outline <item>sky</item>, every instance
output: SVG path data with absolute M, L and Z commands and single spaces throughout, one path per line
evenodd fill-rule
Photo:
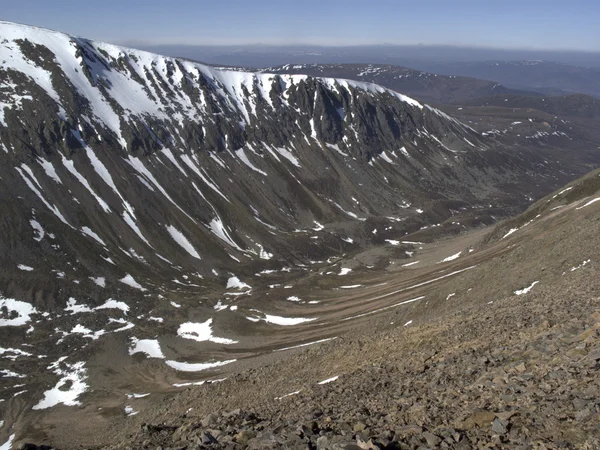
M 222 45 L 253 44 L 281 45 L 302 44 L 332 46 L 377 44 L 426 45 L 446 45 L 522 49 L 548 49 L 600 51 L 600 1 L 594 0 L 380 0 L 167 0 L 0 0 L 0 19 L 48 28 L 96 40 L 125 45 L 145 44 Z

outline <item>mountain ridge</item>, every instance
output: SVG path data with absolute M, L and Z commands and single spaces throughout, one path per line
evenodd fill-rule
M 346 78 L 358 79 L 379 84 L 395 90 L 408 93 L 425 102 L 459 104 L 466 101 L 495 94 L 527 95 L 537 97 L 543 95 L 537 92 L 510 89 L 494 81 L 463 76 L 445 75 L 427 72 L 389 64 L 289 64 L 262 69 L 261 71 L 275 73 L 304 73 L 314 76 L 341 76 Z

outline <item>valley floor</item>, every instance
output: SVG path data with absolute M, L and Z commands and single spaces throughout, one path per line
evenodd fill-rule
M 73 408 L 66 408 L 38 424 L 53 445 L 62 448 L 94 447 L 99 448 L 317 448 L 321 449 L 382 448 L 598 448 L 600 442 L 600 264 L 599 207 L 579 208 L 579 202 L 553 211 L 504 238 L 484 246 L 475 245 L 482 235 L 472 234 L 421 248 L 424 263 L 412 266 L 390 265 L 388 270 L 370 278 L 363 274 L 348 279 L 368 287 L 349 290 L 345 306 L 334 298 L 320 306 L 318 326 L 289 328 L 286 339 L 291 342 L 336 338 L 320 344 L 277 352 L 264 351 L 211 377 L 226 380 L 191 387 L 179 393 L 130 400 L 138 415 L 102 422 L 87 407 L 70 433 L 65 425 L 73 422 Z M 438 261 L 460 252 L 460 256 L 443 263 Z

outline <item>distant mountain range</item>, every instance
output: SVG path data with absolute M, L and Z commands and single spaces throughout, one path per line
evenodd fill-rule
M 413 46 L 377 45 L 338 47 L 314 46 L 272 46 L 262 45 L 230 46 L 172 46 L 144 47 L 150 50 L 174 56 L 179 56 L 218 65 L 241 66 L 259 68 L 281 66 L 287 64 L 299 65 L 356 64 L 395 65 L 443 75 L 464 76 L 497 82 L 511 89 L 540 92 L 546 95 L 558 95 L 572 93 L 583 93 L 600 97 L 600 52 L 555 51 L 541 50 L 511 50 L 442 46 L 418 45 Z
M 456 62 L 517 61 L 529 61 L 536 60 L 551 61 L 574 66 L 600 68 L 600 52 L 570 51 L 500 49 L 480 47 L 463 47 L 447 45 L 396 45 L 392 44 L 352 46 L 296 45 L 151 45 L 141 42 L 122 42 L 123 45 L 147 50 L 156 53 L 199 60 L 214 64 L 256 67 L 278 66 L 289 63 L 302 64 L 363 63 L 388 64 L 419 68 L 420 63 L 440 63 L 447 64 Z
M 442 103 L 461 103 L 466 101 L 498 94 L 533 96 L 542 96 L 541 93 L 510 89 L 498 83 L 475 78 L 451 75 L 438 75 L 433 73 L 396 66 L 379 64 L 287 64 L 282 66 L 266 68 L 261 71 L 268 73 L 298 74 L 302 73 L 313 76 L 344 78 L 365 81 L 381 85 L 399 92 L 405 93 L 425 102 Z
M 443 63 L 429 62 L 415 63 L 415 67 L 441 74 L 450 75 L 475 77 L 495 81 L 511 88 L 537 91 L 549 95 L 558 95 L 570 93 L 583 93 L 600 98 L 600 68 L 591 68 L 541 60 L 529 60 L 525 61 L 484 61 Z

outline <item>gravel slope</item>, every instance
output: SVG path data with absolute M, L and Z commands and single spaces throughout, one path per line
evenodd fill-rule
M 390 310 L 372 316 L 348 336 L 286 356 L 271 365 L 234 375 L 222 382 L 193 387 L 126 421 L 109 448 L 321 448 L 326 449 L 415 448 L 598 448 L 600 432 L 600 277 L 598 224 L 600 220 L 600 202 L 581 208 L 590 201 L 590 196 L 550 212 L 514 234 L 473 253 L 465 259 L 479 260 L 476 268 L 458 275 L 439 287 L 439 299 L 412 307 L 413 323 L 396 322 L 397 311 Z M 442 291 L 456 294 L 448 298 L 442 296 Z M 537 281 L 526 293 L 515 294 L 530 286 Z M 318 382 L 340 376 L 324 385 Z M 489 257 L 481 260 L 481 253 L 489 252 Z

